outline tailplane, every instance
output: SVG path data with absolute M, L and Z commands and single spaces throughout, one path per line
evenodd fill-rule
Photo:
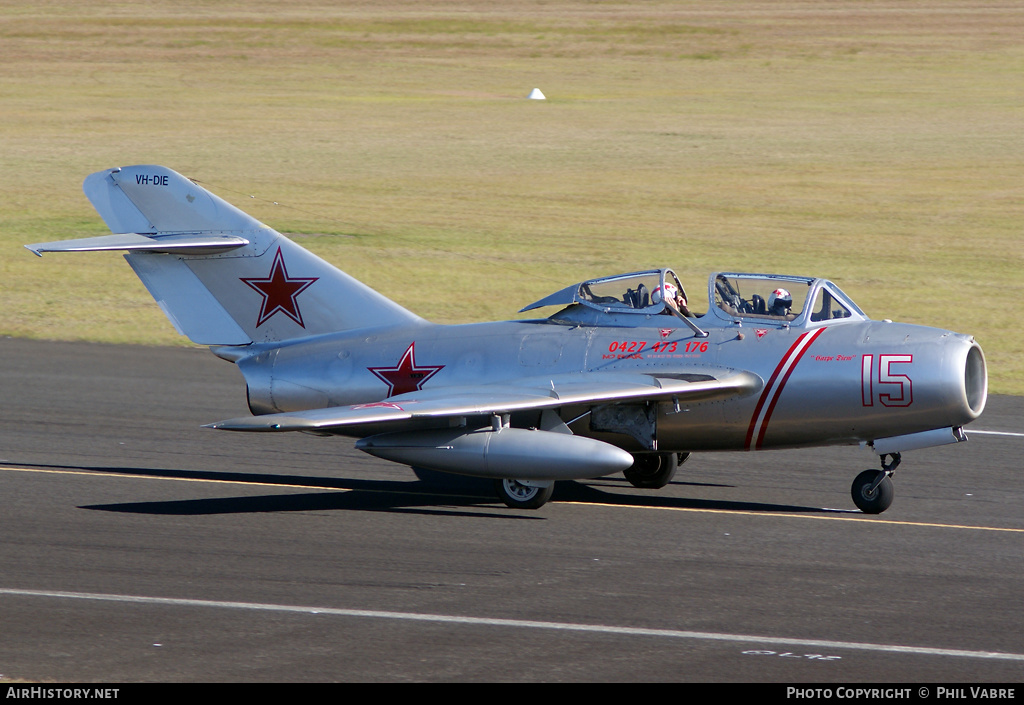
M 126 259 L 179 332 L 202 345 L 242 345 L 254 342 L 275 342 L 352 329 L 420 323 L 421 319 L 180 174 L 161 166 L 142 165 L 100 171 L 84 179 L 83 191 L 114 234 L 108 236 L 26 245 L 34 253 L 109 250 L 127 251 Z

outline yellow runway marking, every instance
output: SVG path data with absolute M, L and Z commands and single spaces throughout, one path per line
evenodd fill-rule
M 639 508 L 662 510 L 666 511 L 738 515 L 797 518 L 830 521 L 840 521 L 907 526 L 986 531 L 996 531 L 1016 533 L 1024 533 L 1024 529 L 1018 528 L 994 527 L 891 520 L 881 519 L 865 516 L 823 516 L 801 513 L 763 512 L 744 510 L 653 506 L 643 505 Z M 629 505 L 610 503 L 588 502 L 558 502 L 565 504 L 575 504 L 589 506 L 596 506 L 638 508 L 637 505 Z
M 150 475 L 134 473 L 122 473 L 103 471 L 77 470 L 62 470 L 5 466 L 0 466 L 0 470 L 49 474 L 82 475 L 94 477 L 108 477 L 126 479 L 136 479 L 223 484 L 276 487 L 302 489 L 311 489 L 344 492 L 353 491 L 347 488 L 340 488 L 318 485 L 308 485 L 281 483 L 214 479 L 197 477 L 193 478 L 185 477 L 174 477 L 159 475 Z
M 822 516 L 800 513 L 763 512 L 744 510 L 678 507 L 601 502 L 553 501 L 552 504 L 559 504 L 598 507 L 641 509 L 694 513 L 795 518 L 828 521 L 838 521 L 934 528 L 1016 533 L 1024 533 L 1022 528 L 997 527 L 891 520 L 865 516 Z M 341 492 L 350 492 L 355 490 L 321 485 L 305 485 L 281 483 L 178 477 L 83 470 L 62 470 L 8 466 L 0 466 L 0 470 L 37 473 L 98 476 L 105 477 L 240 485 L 247 486 L 259 486 Z M 403 492 L 393 489 L 381 490 L 361 489 L 360 491 L 385 493 L 476 497 L 454 493 L 437 493 L 413 491 Z

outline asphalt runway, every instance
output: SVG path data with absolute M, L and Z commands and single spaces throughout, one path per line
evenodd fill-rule
M 886 514 L 866 517 L 853 507 L 848 488 L 857 472 L 877 465 L 877 457 L 859 448 L 694 455 L 663 491 L 637 491 L 620 477 L 558 485 L 553 501 L 538 511 L 508 510 L 476 482 L 447 487 L 419 481 L 410 470 L 356 452 L 350 440 L 294 434 L 237 434 L 200 428 L 202 424 L 247 413 L 241 375 L 204 350 L 36 342 L 0 339 L 3 381 L 0 414 L 0 680 L 76 682 L 203 681 L 642 681 L 830 683 L 1020 683 L 1024 678 L 1024 477 L 1024 398 L 991 397 L 984 417 L 967 429 L 970 443 L 906 453 L 895 478 L 896 499 Z

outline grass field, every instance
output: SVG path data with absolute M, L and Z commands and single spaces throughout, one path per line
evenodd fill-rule
M 108 232 L 80 191 L 83 177 L 104 167 L 157 162 L 184 173 L 431 321 L 458 322 L 514 317 L 522 305 L 583 278 L 653 266 L 673 266 L 697 292 L 713 270 L 734 269 L 820 275 L 839 283 L 871 316 L 945 327 L 977 336 L 989 358 L 992 392 L 1024 394 L 1024 336 L 1018 329 L 1024 296 L 1024 10 L 1018 1 L 823 0 L 644 2 L 283 2 L 0 2 L 0 335 L 184 345 L 120 257 L 108 254 L 30 256 L 22 244 Z M 545 102 L 524 99 L 534 86 L 548 95 Z

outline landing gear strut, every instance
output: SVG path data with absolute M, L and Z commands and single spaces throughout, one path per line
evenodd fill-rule
M 851 491 L 852 498 L 857 507 L 863 512 L 869 514 L 878 514 L 886 510 L 892 503 L 894 496 L 894 488 L 891 478 L 902 458 L 899 453 L 895 453 L 880 456 L 882 470 L 865 470 L 856 477 L 852 484 Z M 892 459 L 887 465 L 886 461 L 887 455 Z

